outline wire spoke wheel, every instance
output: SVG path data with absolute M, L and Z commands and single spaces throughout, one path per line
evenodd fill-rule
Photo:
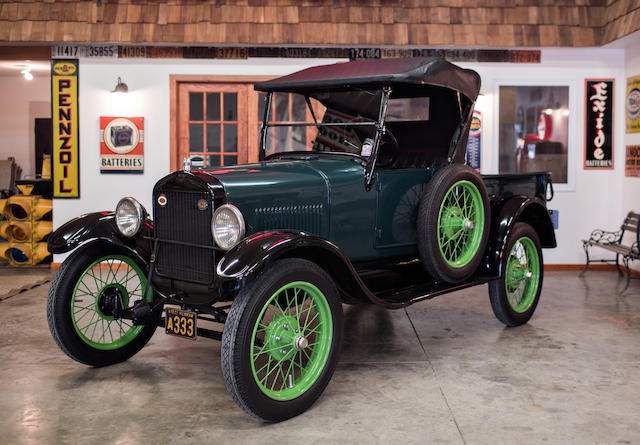
M 67 355 L 78 362 L 93 366 L 104 366 L 125 361 L 142 349 L 152 336 L 160 319 L 162 311 L 159 307 L 152 312 L 139 324 L 134 324 L 132 320 L 123 317 L 123 312 L 142 300 L 147 281 L 142 265 L 116 247 L 98 242 L 93 242 L 80 247 L 66 259 L 56 273 L 50 287 L 47 302 L 47 320 L 54 340 Z M 146 301 L 153 302 L 153 290 L 149 287 Z
M 539 280 L 540 262 L 536 248 L 532 240 L 527 237 L 522 237 L 517 240 L 512 248 L 507 261 L 505 287 L 506 285 L 507 300 L 514 311 L 521 313 L 525 312 L 530 307 L 534 300 L 538 289 Z
M 87 267 L 76 282 L 71 301 L 71 316 L 74 328 L 81 339 L 89 345 L 97 349 L 117 349 L 129 343 L 143 330 L 144 326 L 134 326 L 132 321 L 116 317 L 116 314 L 131 306 L 137 301 L 142 300 L 146 279 L 143 272 L 129 257 L 121 255 L 109 255 L 96 260 Z
M 526 323 L 532 316 L 537 306 L 541 291 L 543 279 L 543 263 L 541 245 L 536 231 L 529 224 L 518 222 L 513 228 L 504 247 L 500 278 L 489 282 L 489 293 L 492 309 L 497 318 L 507 326 L 517 326 Z
M 433 278 L 450 283 L 459 283 L 469 278 L 479 267 L 488 242 L 491 221 L 489 199 L 484 182 L 480 174 L 468 166 L 459 164 L 451 164 L 438 170 L 427 184 L 420 201 L 417 222 L 417 239 L 420 258 L 426 270 Z
M 250 415 L 266 422 L 277 422 L 299 415 L 311 406 L 323 392 L 336 368 L 342 335 L 343 312 L 338 293 L 332 278 L 315 263 L 299 258 L 280 259 L 263 271 L 255 281 L 241 290 L 232 305 L 223 331 L 221 361 L 225 384 L 235 402 Z
M 330 309 L 322 292 L 312 284 L 300 281 L 287 284 L 274 293 L 265 305 L 254 327 L 251 346 L 252 352 L 251 366 L 256 383 L 267 396 L 276 400 L 290 400 L 297 397 L 309 389 L 318 378 L 326 363 L 331 345 L 332 333 L 332 323 Z
M 484 224 L 484 211 L 482 197 L 474 184 L 466 180 L 456 182 L 447 192 L 440 207 L 438 218 L 438 243 L 441 254 L 448 265 L 455 268 L 462 268 L 471 262 L 479 250 L 482 239 Z

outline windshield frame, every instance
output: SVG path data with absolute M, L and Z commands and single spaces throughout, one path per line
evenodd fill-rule
M 371 154 L 368 158 L 363 157 L 357 154 L 350 154 L 361 159 L 365 165 L 365 171 L 364 180 L 366 189 L 370 190 L 375 180 L 374 172 L 378 154 L 378 151 L 382 138 L 386 132 L 385 119 L 387 106 L 391 93 L 391 87 L 387 86 L 382 88 L 382 92 L 379 111 L 377 120 L 361 122 L 340 122 L 328 123 L 318 122 L 313 111 L 308 95 L 304 95 L 307 105 L 311 111 L 314 121 L 313 123 L 269 123 L 269 117 L 271 113 L 272 100 L 273 94 L 278 91 L 269 91 L 265 98 L 265 102 L 264 113 L 260 130 L 259 160 L 264 161 L 273 156 L 282 155 L 297 155 L 303 153 L 308 156 L 320 153 L 311 151 L 283 152 L 277 152 L 267 156 L 265 151 L 268 129 L 272 127 L 305 127 L 314 126 L 318 128 L 323 127 L 338 127 L 371 126 L 375 128 L 374 141 Z M 332 152 L 322 152 L 322 154 L 332 154 Z M 345 154 L 340 152 L 334 152 L 337 154 Z

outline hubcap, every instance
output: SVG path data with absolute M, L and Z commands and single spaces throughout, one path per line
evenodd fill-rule
M 323 293 L 313 284 L 300 281 L 287 284 L 274 293 L 265 304 L 254 326 L 251 345 L 251 366 L 255 382 L 262 392 L 272 399 L 282 401 L 291 400 L 303 394 L 317 381 L 325 367 L 331 348 L 333 332 L 333 324 L 330 307 Z
M 533 241 L 528 237 L 521 237 L 514 244 L 508 258 L 505 273 L 505 289 L 508 302 L 512 309 L 516 312 L 521 313 L 527 311 L 533 303 L 537 294 L 539 284 L 540 270 L 540 261 L 537 249 Z
M 485 218 L 482 197 L 474 184 L 469 181 L 462 180 L 453 184 L 444 197 L 440 209 L 438 219 L 438 240 L 440 252 L 443 258 L 449 266 L 456 268 L 464 267 L 472 261 L 479 249 L 482 238 Z

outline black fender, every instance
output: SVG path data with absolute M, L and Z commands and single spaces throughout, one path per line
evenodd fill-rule
M 500 208 L 494 209 L 497 215 L 492 218 L 492 227 L 490 241 L 488 262 L 490 273 L 496 276 L 501 276 L 502 272 L 501 268 L 503 256 L 508 254 L 505 250 L 508 239 L 514 227 L 517 222 L 524 222 L 532 226 L 537 233 L 543 248 L 553 248 L 557 246 L 553 225 L 544 201 L 537 197 L 514 196 L 506 200 Z
M 225 254 L 217 264 L 217 278 L 229 287 L 238 289 L 258 278 L 259 274 L 278 259 L 295 257 L 311 261 L 323 268 L 334 280 L 343 301 L 351 303 L 369 301 L 389 307 L 388 303 L 376 297 L 361 280 L 351 262 L 339 247 L 327 240 L 317 236 L 297 231 L 288 230 L 284 231 L 265 231 L 254 234 L 244 239 Z
M 49 251 L 54 254 L 64 253 L 74 249 L 81 244 L 91 241 L 102 241 L 119 247 L 144 264 L 148 264 L 151 254 L 151 240 L 143 238 L 153 236 L 153 222 L 147 218 L 140 233 L 136 237 L 128 238 L 121 235 L 117 228 L 115 221 L 115 212 L 110 212 L 98 212 L 86 214 L 68 221 L 50 235 L 47 246 Z

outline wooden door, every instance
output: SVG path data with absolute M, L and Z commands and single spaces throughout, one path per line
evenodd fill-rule
M 259 129 L 262 122 L 266 94 L 254 91 L 253 84 L 246 81 L 240 82 L 210 82 L 198 80 L 192 82 L 177 80 L 176 87 L 172 96 L 172 131 L 171 166 L 173 170 L 182 168 L 183 159 L 189 158 L 193 168 L 212 168 L 258 161 Z M 273 153 L 273 146 L 279 147 L 279 151 L 309 150 L 317 132 L 316 127 L 275 127 L 270 131 L 267 143 L 267 154 Z M 269 120 L 277 123 L 313 122 L 313 117 L 306 104 L 304 97 L 288 93 L 275 93 Z M 321 120 L 324 108 L 313 99 L 312 102 L 317 118 Z
M 181 161 L 185 158 L 191 158 L 192 168 L 205 168 L 246 163 L 248 159 L 247 144 L 247 100 L 248 86 L 242 84 L 181 83 L 179 89 L 178 150 L 177 159 Z

